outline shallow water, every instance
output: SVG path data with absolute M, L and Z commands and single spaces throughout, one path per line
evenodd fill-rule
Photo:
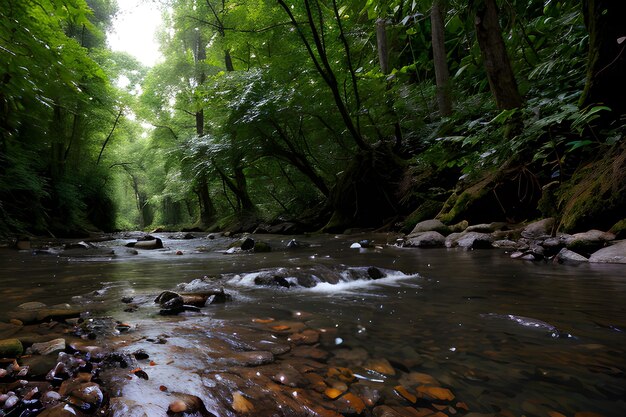
M 620 265 L 556 265 L 512 260 L 501 250 L 480 251 L 404 249 L 389 245 L 396 237 L 384 235 L 349 237 L 320 236 L 296 238 L 313 246 L 294 250 L 281 250 L 291 237 L 257 236 L 276 248 L 272 253 L 226 255 L 216 250 L 225 248 L 231 240 L 223 238 L 214 239 L 172 240 L 161 234 L 167 249 L 130 255 L 122 245 L 127 239 L 98 244 L 115 250 L 116 256 L 84 256 L 87 252 L 69 257 L 0 250 L 0 294 L 4 300 L 0 318 L 19 304 L 28 301 L 80 303 L 133 325 L 135 330 L 116 342 L 152 350 L 157 362 L 170 355 L 170 365 L 151 369 L 150 385 L 120 381 L 119 393 L 138 399 L 149 386 L 156 391 L 151 403 L 156 415 L 167 407 L 168 397 L 157 390 L 165 379 L 182 391 L 204 398 L 215 376 L 205 370 L 217 366 L 210 350 L 221 351 L 210 341 L 232 343 L 239 335 L 221 334 L 238 326 L 241 332 L 250 331 L 249 322 L 254 317 L 271 317 L 277 320 L 293 320 L 295 311 L 304 315 L 308 327 L 332 329 L 332 336 L 322 344 L 331 351 L 364 349 L 371 358 L 387 358 L 399 372 L 424 372 L 436 378 L 473 412 L 492 413 L 508 410 L 515 416 L 546 416 L 552 410 L 572 417 L 576 412 L 591 411 L 606 416 L 626 416 L 626 270 Z M 320 285 L 312 289 L 292 288 L 267 288 L 250 285 L 246 274 L 266 268 L 291 267 L 305 268 L 316 265 L 374 266 L 404 272 L 379 281 L 346 282 L 336 286 Z M 233 303 L 203 308 L 203 314 L 172 318 L 157 316 L 155 307 L 141 307 L 135 312 L 124 312 L 120 298 L 127 296 L 150 300 L 163 289 L 174 289 L 178 283 L 189 282 L 208 275 L 208 287 L 223 288 L 234 296 Z M 350 249 L 350 243 L 368 237 L 381 246 L 373 249 Z M 145 339 L 165 332 L 172 336 L 167 345 L 148 345 Z M 256 338 L 271 337 L 260 330 Z

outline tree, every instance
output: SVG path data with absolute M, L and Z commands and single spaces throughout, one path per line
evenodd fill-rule
M 433 0 L 431 11 L 431 23 L 432 43 L 433 57 L 437 90 L 437 101 L 440 112 L 442 116 L 450 116 L 452 112 L 452 105 L 450 84 L 445 45 L 444 24 L 444 17 L 446 4 L 444 0 Z
M 582 4 L 585 23 L 589 33 L 589 46 L 586 81 L 585 87 L 579 103 L 583 108 L 600 105 L 608 106 L 612 112 L 612 119 L 617 119 L 626 113 L 626 31 L 623 19 L 626 14 L 626 2 L 605 0 L 584 0 Z
M 491 91 L 495 99 L 497 107 L 502 110 L 512 109 L 521 107 L 522 100 L 503 39 L 498 18 L 498 10 L 495 0 L 477 0 L 475 16 L 475 23 L 476 35 L 481 52 Z

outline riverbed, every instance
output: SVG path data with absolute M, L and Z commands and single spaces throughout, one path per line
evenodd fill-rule
M 254 375 L 255 365 L 232 359 L 234 352 L 259 352 L 258 343 L 272 344 L 276 359 L 262 364 L 266 367 L 281 362 L 300 370 L 305 357 L 313 369 L 318 363 L 333 369 L 350 368 L 349 389 L 353 380 L 380 395 L 364 394 L 366 408 L 342 413 L 372 415 L 375 405 L 425 409 L 426 400 L 403 396 L 396 387 L 416 391 L 409 376 L 426 375 L 454 394 L 454 400 L 431 402 L 445 415 L 473 413 L 514 416 L 573 416 L 584 411 L 614 417 L 626 415 L 626 273 L 623 266 L 600 264 L 563 265 L 514 260 L 503 250 L 413 249 L 395 246 L 397 236 L 384 234 L 348 236 L 254 236 L 272 245 L 269 253 L 223 253 L 233 239 L 219 236 L 213 239 L 199 234 L 192 240 L 171 239 L 169 234 L 156 234 L 164 241 L 165 249 L 134 252 L 123 246 L 134 239 L 122 236 L 99 244 L 96 252 L 83 251 L 69 252 L 0 251 L 0 294 L 3 303 L 0 319 L 23 302 L 69 303 L 129 325 L 129 330 L 119 334 L 111 333 L 105 343 L 118 350 L 148 352 L 151 362 L 141 365 L 150 379 L 129 378 L 128 371 L 112 370 L 107 376 L 112 398 L 118 398 L 113 413 L 130 415 L 140 409 L 149 416 L 163 415 L 177 392 L 201 398 L 208 413 L 216 415 L 242 415 L 240 396 L 251 404 L 250 415 L 301 415 L 297 405 L 263 390 L 266 379 Z M 326 268 L 343 271 L 374 266 L 386 273 L 382 279 L 362 279 L 353 273 L 336 285 L 321 283 L 312 288 L 254 285 L 257 271 L 286 268 L 315 271 Z M 232 301 L 176 316 L 162 316 L 152 301 L 162 290 L 193 291 L 219 288 L 232 295 Z M 280 347 L 305 330 L 316 331 L 320 339 L 313 344 L 304 343 L 283 354 Z M 312 383 L 295 380 L 288 395 L 303 397 Z M 351 244 L 365 239 L 372 243 L 368 248 L 350 248 Z M 305 244 L 288 250 L 287 243 L 294 238 Z M 136 309 L 130 309 L 121 299 L 133 299 Z M 317 350 L 298 356 L 306 348 Z

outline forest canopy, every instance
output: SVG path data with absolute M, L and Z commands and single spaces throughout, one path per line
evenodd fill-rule
M 566 1 L 346 0 L 159 0 L 150 2 L 162 11 L 165 23 L 158 37 L 164 60 L 148 69 L 130 55 L 109 50 L 105 40 L 117 10 L 116 0 L 5 0 L 0 11 L 0 233 L 79 234 L 88 232 L 152 228 L 282 232 L 323 231 L 340 232 L 350 228 L 384 228 L 408 231 L 419 220 L 437 217 L 450 224 L 461 220 L 518 222 L 545 216 L 557 216 L 561 230 L 572 231 L 591 226 L 609 228 L 623 219 L 626 200 L 626 150 L 623 131 L 626 121 L 626 32 L 621 21 L 626 12 L 626 3 L 607 0 Z

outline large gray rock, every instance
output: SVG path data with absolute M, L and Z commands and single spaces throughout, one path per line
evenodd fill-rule
M 572 235 L 565 241 L 568 249 L 574 250 L 579 249 L 577 250 L 592 252 L 604 246 L 609 242 L 615 240 L 615 235 L 609 232 L 605 232 L 598 230 L 589 230 L 589 231 Z
M 615 263 L 626 264 L 626 239 L 621 241 L 617 242 L 610 246 L 599 250 L 591 255 L 588 262 L 597 263 Z
M 435 219 L 430 219 L 432 220 L 427 220 L 417 223 L 409 235 L 410 238 L 420 233 L 434 231 L 446 235 L 450 233 L 449 227 L 444 224 L 439 220 Z
M 492 247 L 493 238 L 490 234 L 474 232 L 465 233 L 465 234 L 457 240 L 457 245 L 462 248 L 467 250 L 474 249 L 486 249 Z
M 566 248 L 562 248 L 559 253 L 555 256 L 554 261 L 560 263 L 572 264 L 589 262 L 587 258 L 577 253 Z
M 458 240 L 463 236 L 463 233 L 457 232 L 456 233 L 452 233 L 446 237 L 445 242 L 445 246 L 448 248 L 456 247 L 457 245 Z
M 416 234 L 411 237 L 405 242 L 404 247 L 418 247 L 422 248 L 443 247 L 445 243 L 445 237 L 440 233 L 436 231 L 429 231 Z
M 552 230 L 555 224 L 555 218 L 546 218 L 530 224 L 525 227 L 521 233 L 523 237 L 530 239 L 542 239 L 547 238 L 551 236 Z

